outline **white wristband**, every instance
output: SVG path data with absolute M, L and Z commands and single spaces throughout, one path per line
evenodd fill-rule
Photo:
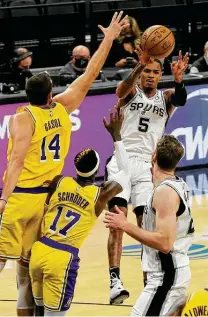
M 128 155 L 126 151 L 125 147 L 122 141 L 116 141 L 118 142 L 114 142 L 115 150 L 115 155 L 117 163 L 119 170 L 123 170 L 126 173 L 128 173 L 129 169 L 128 166 L 129 160 Z

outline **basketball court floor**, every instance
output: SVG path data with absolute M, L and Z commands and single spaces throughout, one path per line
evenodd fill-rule
M 126 235 L 124 235 L 122 260 L 121 265 L 121 276 L 125 286 L 130 291 L 130 298 L 126 300 L 124 305 L 118 306 L 109 306 L 109 282 L 108 265 L 106 245 L 109 230 L 105 228 L 103 221 L 104 216 L 102 214 L 96 226 L 83 246 L 80 255 L 81 259 L 79 275 L 74 299 L 70 310 L 67 315 L 72 316 L 127 316 L 131 313 L 132 306 L 135 302 L 143 287 L 142 276 L 140 261 L 141 245 L 134 240 Z M 203 288 L 208 287 L 208 188 L 208 170 L 198 170 L 176 173 L 184 178 L 188 182 L 192 198 L 192 210 L 196 232 L 194 240 L 189 252 L 192 274 L 192 278 L 189 289 L 190 292 Z M 15 278 L 15 262 L 8 262 L 7 267 L 0 276 L 0 315 L 9 316 L 15 316 L 16 312 L 16 302 L 17 294 Z M 128 219 L 135 223 L 135 217 L 131 211 L 131 207 L 129 204 L 129 212 Z

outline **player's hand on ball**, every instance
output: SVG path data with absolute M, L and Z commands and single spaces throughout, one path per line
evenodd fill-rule
M 183 57 L 181 51 L 179 51 L 178 59 L 177 61 L 173 61 L 171 65 L 172 74 L 174 75 L 176 82 L 181 82 L 183 78 L 183 74 L 186 69 L 188 65 L 189 60 L 188 53 L 186 53 Z
M 107 28 L 102 27 L 104 26 L 98 25 L 99 28 L 104 34 L 106 36 L 113 40 L 117 38 L 120 34 L 122 30 L 129 26 L 129 22 L 128 15 L 127 15 L 123 18 L 122 19 L 123 11 L 118 12 L 120 13 L 116 12 L 114 14 L 110 24 Z
M 141 64 L 144 65 L 149 64 L 147 63 L 151 63 L 155 60 L 152 58 L 144 51 L 142 49 L 140 46 L 141 45 L 137 45 L 135 51 L 137 54 L 139 58 Z
M 122 125 L 124 117 L 123 111 L 124 110 L 115 108 L 112 110 L 110 110 L 110 122 L 108 122 L 106 118 L 103 119 L 104 125 L 106 129 L 111 135 L 113 137 L 114 141 L 116 141 L 115 138 L 120 137 L 120 132 Z
M 126 223 L 127 225 L 127 220 L 125 215 L 116 205 L 114 208 L 115 213 L 110 212 L 106 212 L 105 215 L 104 223 L 106 224 L 106 228 L 112 228 L 117 229 L 124 230 Z

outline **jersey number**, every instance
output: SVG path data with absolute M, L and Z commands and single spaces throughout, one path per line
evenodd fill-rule
M 66 237 L 66 236 L 68 232 L 79 220 L 81 215 L 75 212 L 69 210 L 66 212 L 65 219 L 69 219 L 69 223 L 61 229 L 58 232 L 58 234 L 64 237 Z M 56 232 L 57 230 L 57 225 L 62 213 L 64 207 L 62 206 L 58 206 L 57 209 L 57 214 L 54 220 L 52 226 L 51 224 L 50 229 L 52 232 Z
M 56 134 L 51 141 L 48 146 L 47 148 L 46 145 L 46 137 L 44 137 L 41 146 L 41 162 L 45 162 L 47 160 L 46 151 L 47 150 L 54 153 L 53 160 L 55 161 L 59 161 L 60 159 L 60 135 L 58 134 Z
M 139 121 L 138 131 L 139 130 L 141 132 L 147 132 L 149 127 L 148 122 L 149 124 L 150 119 L 148 118 L 141 117 Z

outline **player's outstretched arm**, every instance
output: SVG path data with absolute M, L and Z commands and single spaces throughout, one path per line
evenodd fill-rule
M 108 179 L 108 181 L 103 184 L 98 200 L 95 207 L 95 212 L 98 217 L 105 207 L 108 201 L 123 190 L 128 182 L 129 178 L 128 167 L 128 156 L 123 143 L 121 140 L 120 130 L 124 119 L 123 112 L 121 109 L 118 113 L 119 110 L 115 109 L 110 112 L 110 120 L 109 124 L 105 117 L 104 119 L 104 123 L 106 130 L 110 133 L 112 138 L 114 142 L 115 152 L 116 159 L 119 170 L 117 174 Z
M 180 107 L 185 105 L 187 98 L 187 92 L 183 82 L 183 74 L 185 71 L 188 65 L 189 58 L 187 52 L 183 57 L 181 52 L 180 50 L 178 57 L 178 60 L 173 62 L 172 61 L 171 67 L 172 73 L 174 77 L 174 81 L 175 87 L 174 89 L 167 89 L 164 93 L 165 98 L 167 107 L 167 111 L 170 116 L 176 107 Z
M 13 191 L 15 187 L 21 172 L 24 165 L 24 160 L 31 143 L 32 138 L 34 131 L 34 125 L 28 112 L 24 112 L 19 114 L 14 115 L 10 120 L 9 127 L 10 134 L 12 141 L 12 146 L 11 155 L 7 166 L 5 178 L 2 191 L 1 199 L 7 201 Z M 0 200 L 0 213 L 2 213 L 5 207 L 6 203 L 2 200 Z
M 170 252 L 173 247 L 174 242 L 176 233 L 176 214 L 180 203 L 180 199 L 176 192 L 171 188 L 164 185 L 156 189 L 153 202 L 153 207 L 156 211 L 156 231 L 152 232 L 144 230 L 128 222 L 123 212 L 117 207 L 115 209 L 116 213 L 106 212 L 105 221 L 107 228 L 111 228 L 120 229 L 127 233 L 130 236 L 143 244 L 167 254 Z
M 88 65 L 84 74 L 79 77 L 62 93 L 54 97 L 54 101 L 59 102 L 65 106 L 69 113 L 75 110 L 81 103 L 85 97 L 95 79 L 96 79 L 106 60 L 110 50 L 113 42 L 119 35 L 123 28 L 128 27 L 128 16 L 122 17 L 123 13 L 122 11 L 119 13 L 115 13 L 109 26 L 105 28 L 99 25 L 99 27 L 104 34 L 104 38 L 98 49 L 92 57 Z
M 132 98 L 136 93 L 136 81 L 137 81 L 140 74 L 144 68 L 146 64 L 152 60 L 145 52 L 144 53 L 138 45 L 135 52 L 138 54 L 139 58 L 140 61 L 138 63 L 126 79 L 120 82 L 117 87 L 116 92 L 118 98 L 121 99 L 126 99 L 127 97 Z

